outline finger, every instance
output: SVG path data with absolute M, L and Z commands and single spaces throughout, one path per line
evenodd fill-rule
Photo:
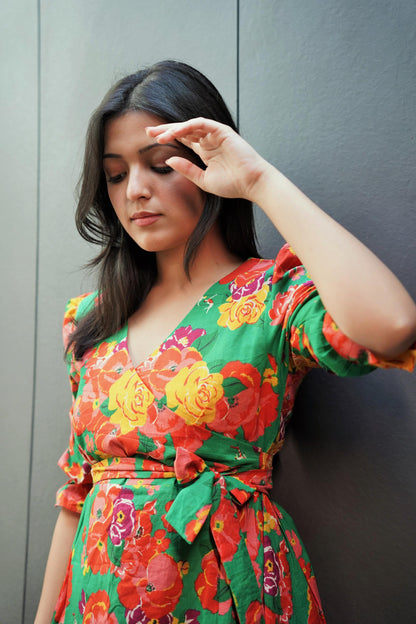
M 204 184 L 204 170 L 200 169 L 198 166 L 186 159 L 181 157 L 174 156 L 169 158 L 165 161 L 167 165 L 171 167 L 176 171 L 198 186 L 203 190 L 206 190 Z
M 223 125 L 218 122 L 201 117 L 200 117 L 181 122 L 162 123 L 155 126 L 149 126 L 145 129 L 153 136 L 155 133 L 164 132 L 168 130 L 173 130 L 178 131 L 182 129 L 186 132 L 192 132 L 201 128 L 205 132 L 210 131 L 214 128 Z
M 193 151 L 200 155 L 201 150 L 199 141 L 194 137 L 190 137 L 187 136 L 183 137 L 176 137 L 176 139 L 175 140 L 187 147 L 191 149 Z
M 211 132 L 217 130 L 224 124 L 200 117 L 183 122 L 165 124 L 161 124 L 157 126 L 150 126 L 145 129 L 148 135 L 156 138 L 162 142 L 185 136 L 191 137 L 195 140 L 197 140 Z
M 148 134 L 154 138 L 155 138 L 158 143 L 167 143 L 173 140 L 176 140 L 188 145 L 188 147 L 190 143 L 198 143 L 203 137 L 207 136 L 207 133 L 201 132 L 194 132 L 192 133 L 183 129 L 176 129 L 172 128 L 164 131 L 160 131 L 157 133 Z

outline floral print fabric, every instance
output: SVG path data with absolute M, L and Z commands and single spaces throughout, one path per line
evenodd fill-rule
M 67 573 L 53 622 L 130 624 L 281 623 L 321 624 L 325 622 L 310 561 L 290 516 L 269 498 L 273 455 L 281 449 L 298 385 L 310 367 L 320 366 L 339 375 L 361 375 L 378 366 L 412 367 L 416 354 L 410 351 L 394 362 L 383 362 L 342 334 L 323 307 L 312 281 L 287 244 L 275 260 L 250 259 L 210 288 L 159 348 L 137 367 L 132 365 L 127 348 L 127 325 L 86 353 L 80 362 L 68 357 L 73 396 L 70 445 L 59 462 L 69 479 L 57 493 L 57 504 L 81 514 Z M 63 323 L 66 341 L 78 319 L 94 305 L 96 294 L 81 296 L 69 302 Z

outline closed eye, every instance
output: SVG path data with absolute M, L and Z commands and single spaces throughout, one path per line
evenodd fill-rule
M 110 184 L 116 184 L 122 182 L 124 179 L 126 174 L 122 173 L 123 174 L 118 174 L 114 176 L 108 176 L 107 179 L 107 183 Z
M 152 170 L 155 171 L 155 172 L 163 175 L 163 174 L 167 174 L 173 171 L 172 167 L 165 165 L 166 166 L 156 167 L 157 166 L 152 167 Z

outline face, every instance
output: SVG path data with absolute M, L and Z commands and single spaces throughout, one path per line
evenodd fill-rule
M 111 120 L 106 124 L 103 164 L 110 201 L 123 228 L 142 249 L 158 253 L 171 252 L 183 255 L 186 244 L 196 225 L 202 212 L 205 200 L 203 192 L 199 188 L 165 164 L 165 160 L 172 156 L 186 156 L 185 149 L 178 143 L 159 145 L 153 138 L 149 138 L 145 131 L 146 126 L 162 124 L 162 120 L 145 112 L 128 112 L 122 116 Z

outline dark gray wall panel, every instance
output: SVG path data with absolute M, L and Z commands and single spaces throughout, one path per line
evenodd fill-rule
M 415 297 L 416 293 L 414 242 L 416 227 L 414 162 L 416 153 L 414 138 L 416 82 L 415 4 L 411 2 L 286 0 L 281 2 L 240 0 L 240 125 L 245 136 L 270 160 L 328 212 L 359 237 L 396 272 Z M 367 622 L 412 624 L 416 611 L 413 566 L 416 550 L 413 534 L 416 517 L 415 449 L 416 437 L 415 419 L 416 413 L 415 376 L 401 371 L 379 371 L 366 378 L 341 380 L 317 371 L 311 374 L 300 390 L 293 425 L 276 474 L 274 496 L 292 514 L 311 555 L 329 624 Z M 259 225 L 263 254 L 274 255 L 281 243 L 281 236 L 272 234 L 265 218 L 259 214 Z
M 1 394 L 2 398 L 0 448 L 1 463 L 0 480 L 0 517 L 1 533 L 0 556 L 1 566 L 0 599 L 1 610 L 0 619 L 9 624 L 20 624 L 24 584 L 32 407 L 35 308 L 37 173 L 37 26 L 36 3 L 28 0 L 18 0 L 1 6 L 0 34 L 1 112 L 0 192 L 2 233 L 0 247 L 2 310 Z
M 25 622 L 32 621 L 39 595 L 52 530 L 57 513 L 53 508 L 56 488 L 63 482 L 64 476 L 55 464 L 68 442 L 69 426 L 67 416 L 70 400 L 68 383 L 62 358 L 61 325 L 66 299 L 91 289 L 92 280 L 83 276 L 79 268 L 93 253 L 76 233 L 74 223 L 74 188 L 81 166 L 84 137 L 89 115 L 115 80 L 141 66 L 166 58 L 173 58 L 191 63 L 208 75 L 218 85 L 232 110 L 236 109 L 236 3 L 179 1 L 122 0 L 116 3 L 78 0 L 45 1 L 41 2 L 41 183 L 39 313 L 36 400 L 28 575 L 28 590 Z

